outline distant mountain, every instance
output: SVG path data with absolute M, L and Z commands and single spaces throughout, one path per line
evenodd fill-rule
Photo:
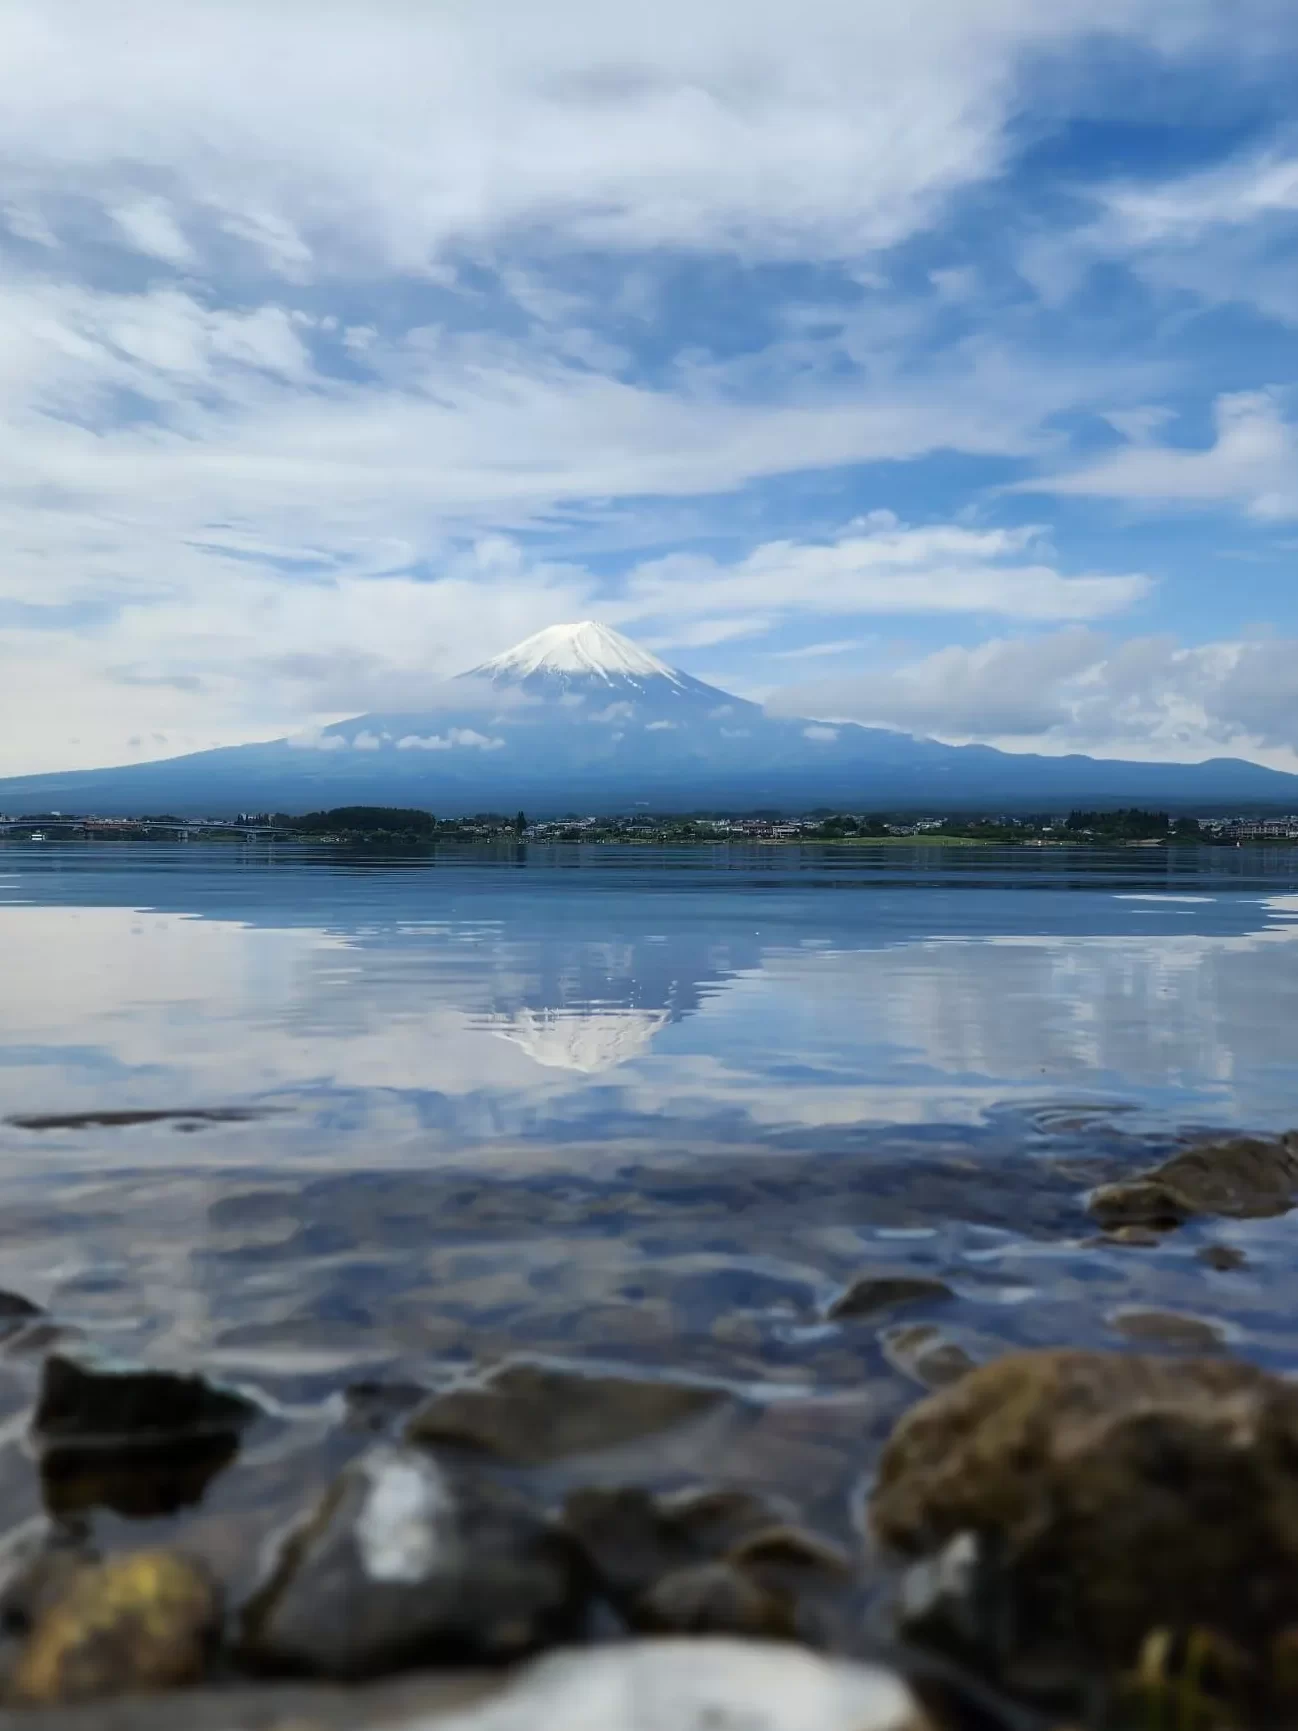
M 880 728 L 768 716 L 763 708 L 676 670 L 604 625 L 586 621 L 548 628 L 442 687 L 437 708 L 365 715 L 296 737 L 125 767 L 0 780 L 0 810 L 56 810 L 112 814 L 162 810 L 218 815 L 253 809 L 298 812 L 353 803 L 420 807 L 444 814 L 524 808 L 531 813 L 773 808 L 1049 810 L 1133 803 L 1178 809 L 1298 805 L 1298 778 L 1232 758 L 1191 765 L 1010 754 L 982 746 L 953 747 Z

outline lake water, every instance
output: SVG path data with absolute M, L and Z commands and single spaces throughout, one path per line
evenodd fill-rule
M 1124 1345 L 1131 1311 L 1171 1313 L 1222 1349 L 1298 1370 L 1291 1297 L 1298 1258 L 1291 1218 L 1192 1226 L 1154 1249 L 1097 1244 L 1082 1203 L 1087 1187 L 1214 1127 L 1278 1130 L 1298 1125 L 1298 853 L 1233 850 L 1013 851 L 927 848 L 567 849 L 426 854 L 13 843 L 0 848 L 0 1281 L 49 1308 L 58 1325 L 130 1354 L 206 1366 L 263 1389 L 281 1425 L 208 1486 L 203 1513 L 258 1507 L 356 1447 L 340 1417 L 349 1383 L 420 1384 L 518 1349 L 688 1370 L 763 1399 L 770 1423 L 726 1458 L 730 1477 L 811 1482 L 827 1520 L 861 1468 L 863 1447 L 932 1376 L 932 1351 L 983 1357 L 1026 1342 Z M 873 1268 L 940 1276 L 954 1296 L 844 1327 L 823 1318 L 842 1282 Z M 30 1476 L 17 1457 L 0 1477 L 0 1524 L 29 1510 Z M 1208 1240 L 1242 1247 L 1246 1266 L 1221 1274 L 1195 1257 Z M 12 1446 L 31 1378 L 11 1352 L 9 1369 Z

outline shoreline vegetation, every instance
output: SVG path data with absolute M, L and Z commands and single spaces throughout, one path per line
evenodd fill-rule
M 469 842 L 695 845 L 829 843 L 859 847 L 1044 847 L 1298 846 L 1298 815 L 1271 816 L 1239 815 L 1188 816 L 1138 808 L 1021 815 L 960 813 L 932 815 L 833 812 L 820 809 L 796 817 L 777 812 L 546 816 L 490 813 L 439 818 L 424 810 L 375 806 L 335 808 L 303 814 L 243 812 L 233 819 L 154 814 L 126 817 L 41 813 L 0 817 L 0 838 L 27 841 L 97 840 L 264 841 L 313 844 L 425 846 Z

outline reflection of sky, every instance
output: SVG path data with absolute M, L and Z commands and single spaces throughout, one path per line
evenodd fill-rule
M 295 1107 L 295 1122 L 380 1135 L 393 1152 L 496 1137 L 690 1134 L 732 1139 L 864 1123 L 972 1122 L 1000 1101 L 1098 1098 L 1138 1105 L 1169 1121 L 1292 1122 L 1298 1033 L 1298 903 L 1287 883 L 1179 879 L 1166 896 L 1124 872 L 1057 878 L 1000 864 L 983 872 L 763 869 L 760 873 L 497 866 L 358 872 L 202 856 L 195 865 L 52 850 L 37 860 L 0 856 L 0 1111 L 11 1113 L 265 1102 Z M 258 1127 L 258 1147 L 289 1134 L 287 1119 Z

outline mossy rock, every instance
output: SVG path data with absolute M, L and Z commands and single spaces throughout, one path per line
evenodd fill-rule
M 1081 1672 L 1113 1673 L 1133 1663 L 1151 1628 L 1208 1629 L 1254 1653 L 1262 1653 L 1282 1630 L 1298 1623 L 1298 1387 L 1255 1368 L 1222 1358 L 1168 1359 L 1073 1350 L 1013 1354 L 980 1368 L 920 1403 L 902 1418 L 885 1448 L 870 1506 L 871 1524 L 881 1541 L 907 1557 L 934 1559 L 957 1544 L 968 1550 L 955 1621 L 964 1620 L 960 1639 L 996 1670 L 1037 1661 L 1044 1653 Z

